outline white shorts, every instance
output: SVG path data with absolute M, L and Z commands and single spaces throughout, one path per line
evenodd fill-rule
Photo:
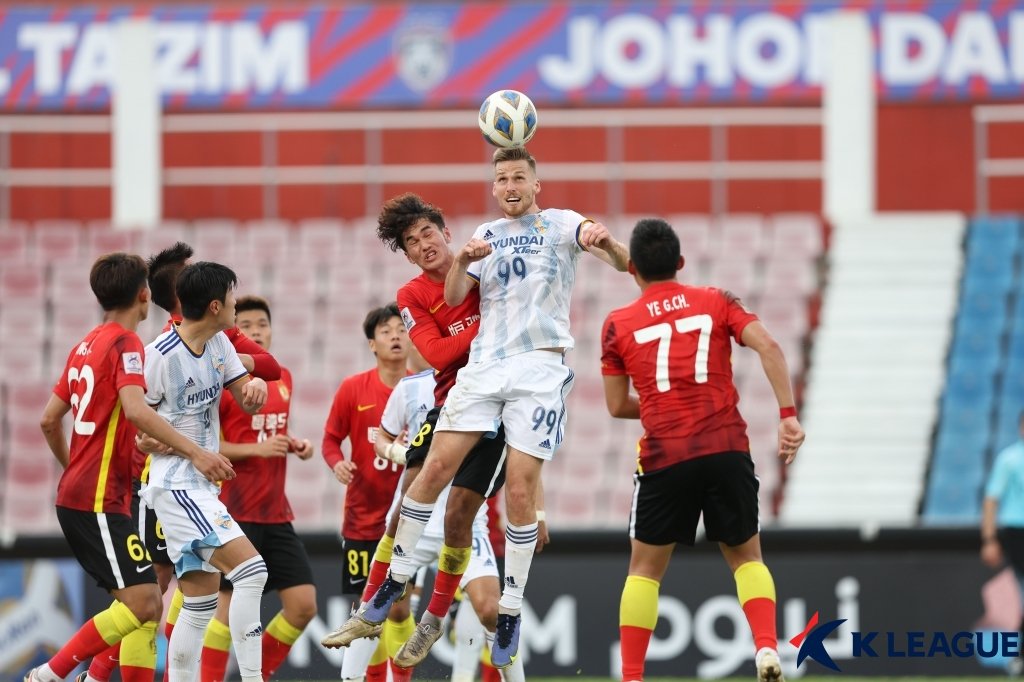
M 478 578 L 485 577 L 492 577 L 498 581 L 499 577 L 496 558 L 490 541 L 486 533 L 474 532 L 470 558 L 469 563 L 460 583 L 462 589 Z M 412 558 L 414 566 L 418 567 L 425 566 L 436 568 L 443 542 L 443 538 L 424 535 L 418 542 Z
M 480 431 L 493 438 L 500 425 L 504 425 L 507 445 L 542 460 L 551 460 L 563 439 L 567 419 L 566 399 L 573 385 L 574 376 L 560 353 L 538 350 L 495 361 L 468 364 L 459 370 L 455 384 L 450 391 L 437 421 L 435 431 Z
M 209 560 L 216 549 L 244 534 L 218 497 L 209 490 L 171 490 L 155 487 L 143 488 L 140 495 L 147 505 L 155 511 L 163 529 L 166 540 L 168 557 L 175 567 L 176 575 L 180 577 L 189 572 L 199 570 L 214 573 L 220 572 L 210 564 Z

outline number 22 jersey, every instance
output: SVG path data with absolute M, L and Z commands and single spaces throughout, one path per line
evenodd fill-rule
M 687 286 L 671 281 L 651 284 L 635 302 L 609 313 L 602 330 L 602 375 L 629 375 L 639 396 L 641 422 L 645 431 L 639 443 L 639 470 L 646 472 L 700 456 L 730 451 L 750 452 L 745 424 L 738 410 L 738 395 L 732 379 L 731 339 L 740 340 L 743 329 L 758 318 L 745 309 L 734 295 L 716 288 Z

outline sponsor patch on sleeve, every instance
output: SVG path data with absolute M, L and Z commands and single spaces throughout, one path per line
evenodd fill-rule
M 136 374 L 141 375 L 144 373 L 141 353 L 137 352 L 126 352 L 122 354 L 124 370 L 126 374 Z
M 401 310 L 401 318 L 408 332 L 412 330 L 416 323 L 413 317 L 409 308 L 407 306 Z

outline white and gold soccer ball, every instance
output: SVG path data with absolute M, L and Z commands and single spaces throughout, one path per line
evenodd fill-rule
M 531 139 L 537 130 L 538 118 L 535 106 L 526 94 L 513 90 L 500 90 L 487 97 L 480 108 L 478 123 L 484 138 L 493 145 L 500 147 L 521 147 Z

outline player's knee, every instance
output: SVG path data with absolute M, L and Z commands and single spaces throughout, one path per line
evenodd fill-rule
M 135 594 L 125 596 L 123 601 L 136 618 L 142 623 L 153 621 L 159 621 L 162 615 L 162 602 L 159 592 L 155 589 L 133 593 Z
M 304 628 L 318 613 L 315 596 L 310 596 L 312 597 L 299 599 L 288 605 L 285 610 L 285 616 L 289 623 L 299 628 Z
M 510 482 L 506 484 L 505 493 L 505 500 L 507 512 L 510 517 L 515 516 L 520 516 L 534 509 L 534 489 L 525 485 L 515 484 Z
M 498 599 L 490 599 L 481 604 L 474 603 L 473 607 L 477 614 L 477 616 L 483 626 L 489 631 L 493 632 L 496 627 L 498 611 Z
M 236 596 L 243 594 L 254 595 L 262 595 L 268 576 L 266 565 L 261 555 L 257 555 L 239 564 L 227 577 L 231 582 Z

